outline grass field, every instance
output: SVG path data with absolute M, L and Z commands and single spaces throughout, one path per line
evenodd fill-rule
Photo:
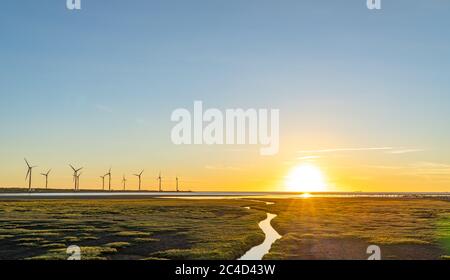
M 112 199 L 34 200 L 0 201 L 0 259 L 67 259 L 66 248 L 71 245 L 81 246 L 83 259 L 236 259 L 253 246 L 263 242 L 264 236 L 257 224 L 266 217 L 266 211 L 279 215 L 271 222 L 273 226 L 283 237 L 275 242 L 265 259 L 367 259 L 366 247 L 372 244 L 380 246 L 383 259 L 447 259 L 450 254 L 450 202 L 430 199 L 342 198 L 310 198 L 306 199 L 267 199 L 276 203 L 271 205 L 249 200 L 227 199 L 223 200 L 141 199 L 116 200 Z M 242 206 L 251 206 L 250 211 Z
M 186 200 L 149 199 L 145 200 L 59 200 L 17 201 L 0 201 L 0 259 L 67 259 L 66 248 L 71 245 L 81 246 L 82 259 L 236 259 L 253 246 L 265 239 L 256 222 L 264 218 L 266 214 L 260 211 L 244 209 L 242 205 L 250 205 L 256 203 L 233 200 L 222 201 L 218 200 Z
M 433 259 L 448 258 L 450 250 L 450 202 L 429 199 L 357 198 L 310 198 L 308 199 L 295 199 L 275 200 L 275 204 L 270 206 L 270 211 L 279 215 L 273 222 L 273 226 L 284 237 L 274 244 L 270 253 L 264 257 L 267 259 L 367 259 L 368 255 L 366 250 L 369 245 L 376 245 L 380 247 L 383 259 Z

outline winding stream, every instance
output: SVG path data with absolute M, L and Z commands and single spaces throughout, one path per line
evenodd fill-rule
M 277 240 L 281 238 L 281 236 L 271 225 L 271 220 L 278 216 L 275 214 L 267 213 L 267 218 L 262 221 L 258 224 L 264 233 L 265 237 L 264 242 L 259 245 L 253 247 L 249 250 L 242 256 L 237 260 L 261 260 L 269 251 L 273 243 Z M 250 207 L 245 207 L 248 209 Z

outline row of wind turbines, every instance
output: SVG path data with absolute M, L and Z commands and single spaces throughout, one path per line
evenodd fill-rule
M 79 168 L 75 168 L 73 165 L 69 164 L 70 168 L 73 170 L 73 174 L 74 190 L 77 191 L 80 189 L 80 177 L 82 173 L 81 171 L 83 167 Z M 31 166 L 25 157 L 25 162 L 27 166 L 27 171 L 26 175 L 25 180 L 28 180 L 28 190 L 31 191 L 32 187 L 32 174 L 33 168 L 36 168 L 38 166 Z M 111 191 L 111 177 L 112 179 L 111 167 L 107 173 L 99 177 L 102 179 L 102 190 L 105 191 L 105 178 L 108 178 L 108 190 Z M 144 173 L 144 170 L 140 171 L 142 172 L 132 175 L 138 177 L 138 190 L 141 191 L 142 174 Z M 49 188 L 48 187 L 48 178 L 50 173 L 52 169 L 48 169 L 47 173 L 41 173 L 41 175 L 45 177 L 45 189 Z M 161 171 L 157 178 L 159 185 L 159 191 L 162 192 L 162 182 Z M 127 180 L 124 174 L 122 180 L 124 192 L 126 189 L 126 184 Z M 176 182 L 176 191 L 179 192 L 179 180 L 178 176 L 175 178 Z

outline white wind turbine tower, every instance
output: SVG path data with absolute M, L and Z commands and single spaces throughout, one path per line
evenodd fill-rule
M 158 177 L 159 183 L 159 190 L 161 193 L 162 189 L 162 185 L 161 180 L 162 182 L 161 172 L 160 172 Z
M 69 165 L 72 169 L 74 173 L 73 174 L 74 188 L 75 192 L 78 188 L 78 184 L 79 178 L 78 172 L 84 168 L 82 167 L 77 169 L 71 165 L 69 163 Z
M 107 173 L 103 176 L 108 176 L 109 180 L 108 184 L 109 182 L 109 191 L 111 191 L 111 167 L 108 172 L 109 173 Z
M 81 171 L 76 177 L 76 182 L 77 190 L 79 190 L 79 187 L 80 177 L 82 173 Z
M 28 190 L 31 191 L 32 177 L 32 169 L 38 166 L 31 166 L 26 159 L 24 159 L 26 163 L 28 168 L 25 180 L 29 179 L 27 180 L 29 180 L 28 184 L 29 182 Z
M 102 190 L 104 190 L 105 186 L 105 179 L 106 175 L 101 176 L 100 177 L 102 180 Z
M 138 188 L 140 192 L 141 188 L 141 175 L 143 174 L 144 170 L 143 170 L 138 174 L 133 174 L 133 175 L 138 177 L 139 181 L 139 188 Z
M 48 173 L 41 173 L 42 176 L 45 176 L 45 189 L 49 188 L 48 187 L 48 178 L 49 174 L 51 171 L 51 169 L 50 169 L 46 172 Z
M 127 179 L 126 178 L 124 173 L 122 181 L 123 185 L 123 189 L 125 192 L 126 187 L 126 183 Z

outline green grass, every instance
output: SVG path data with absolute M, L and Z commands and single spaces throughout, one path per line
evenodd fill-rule
M 106 256 L 117 252 L 118 249 L 104 246 L 80 246 L 81 258 L 83 260 L 106 260 L 107 258 Z M 52 249 L 48 250 L 45 254 L 42 254 L 37 256 L 26 258 L 32 260 L 64 260 L 68 258 L 67 250 L 65 247 L 60 249 Z
M 132 239 L 135 241 L 133 242 L 157 242 L 161 240 L 157 238 L 150 238 L 152 237 L 146 238 L 148 237 L 140 238 L 139 237 L 137 238 Z
M 264 236 L 257 223 L 266 218 L 266 211 L 279 215 L 271 221 L 273 226 L 283 237 L 274 243 L 266 259 L 365 259 L 367 246 L 373 244 L 381 246 L 383 259 L 448 259 L 450 255 L 450 202 L 428 199 L 338 198 L 310 198 L 306 199 L 269 199 L 277 203 L 271 205 L 245 200 L 190 200 L 168 199 L 118 200 L 111 199 L 91 200 L 34 200 L 0 201 L 0 259 L 37 259 L 48 260 L 68 258 L 67 247 L 74 244 L 80 247 L 82 259 L 106 260 L 111 259 L 135 259 L 150 260 L 173 259 L 237 259 L 253 246 L 262 243 Z M 243 206 L 251 206 L 250 210 L 244 209 Z
M 151 234 L 146 232 L 134 231 L 121 231 L 116 233 L 117 236 L 126 237 L 139 237 L 150 236 Z
M 449 256 L 447 255 L 450 255 L 450 214 L 445 214 L 441 215 L 437 223 L 438 233 L 438 238 L 440 243 L 443 247 L 445 249 L 446 253 L 447 256 L 442 257 L 444 258 Z
M 116 248 L 116 249 L 121 248 L 129 247 L 131 244 L 128 242 L 110 242 L 112 243 L 108 243 L 104 245 L 105 247 Z
M 232 200 L 184 200 L 172 199 L 120 200 L 101 200 L 34 200 L 0 201 L 0 248 L 10 248 L 0 255 L 0 259 L 67 259 L 66 248 L 71 245 L 81 246 L 82 259 L 202 259 L 206 258 L 223 259 L 234 259 L 240 256 L 253 246 L 261 242 L 264 238 L 256 223 L 265 218 L 264 211 L 246 210 L 242 206 L 252 204 L 246 201 Z
M 372 244 L 380 246 L 383 258 L 388 259 L 439 259 L 442 254 L 449 255 L 450 241 L 450 202 L 428 199 L 378 198 L 310 198 L 308 199 L 284 199 L 274 200 L 276 205 L 260 206 L 261 210 L 265 208 L 278 215 L 272 222 L 275 229 L 284 236 L 274 244 L 270 253 L 264 258 L 271 259 L 302 259 L 306 258 L 331 259 L 367 259 L 365 249 Z

